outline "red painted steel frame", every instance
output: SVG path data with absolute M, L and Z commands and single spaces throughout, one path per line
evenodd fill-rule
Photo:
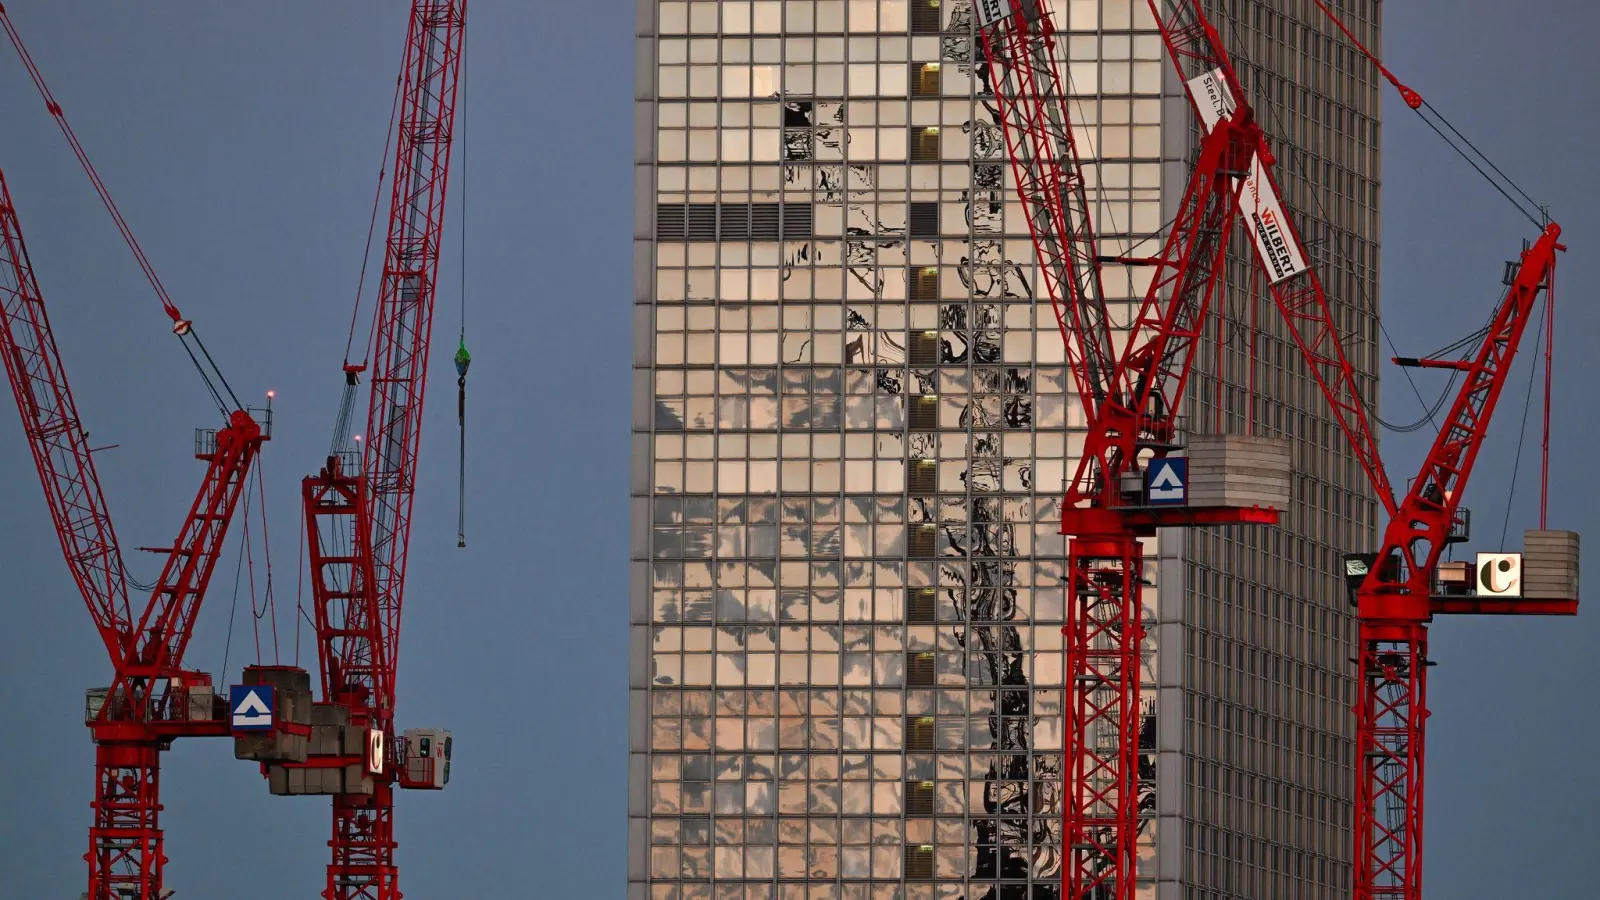
M 1161 254 L 1154 259 L 1154 278 L 1133 321 L 1124 352 L 1112 374 L 1111 388 L 1090 428 L 1063 507 L 1063 533 L 1080 534 L 1092 524 L 1083 521 L 1085 507 L 1120 507 L 1121 475 L 1141 470 L 1140 449 L 1150 447 L 1159 455 L 1178 437 L 1176 419 L 1208 310 L 1220 284 L 1229 231 L 1239 212 L 1233 174 L 1249 161 L 1248 147 L 1240 143 L 1241 130 L 1226 122 L 1206 139 Z
M 1030 3 L 1014 0 L 1010 15 L 980 30 L 1018 191 L 1027 210 L 1039 265 L 1067 345 L 1067 355 L 1091 429 L 1063 506 L 1062 533 L 1072 536 L 1066 635 L 1071 682 L 1065 767 L 1063 898 L 1070 900 L 1130 900 L 1136 895 L 1136 848 L 1140 822 L 1137 805 L 1143 611 L 1143 550 L 1139 539 L 1159 527 L 1277 522 L 1276 509 L 1127 507 L 1121 491 L 1122 474 L 1140 472 L 1142 451 L 1164 456 L 1177 436 L 1176 414 L 1193 361 L 1205 315 L 1219 285 L 1229 226 L 1238 218 L 1237 178 L 1254 150 L 1248 131 L 1230 121 L 1208 137 L 1161 255 L 1145 261 L 1158 267 L 1121 356 L 1113 365 L 1107 317 L 1081 172 L 1058 76 L 1049 17 Z
M 1475 362 L 1462 367 L 1469 375 L 1422 471 L 1403 503 L 1397 503 L 1381 462 L 1353 368 L 1347 362 L 1323 292 L 1312 269 L 1273 285 L 1271 293 L 1390 519 L 1383 552 L 1358 594 L 1358 635 L 1363 696 L 1358 707 L 1358 778 L 1355 897 L 1359 900 L 1420 900 L 1426 688 L 1426 623 L 1434 614 L 1457 613 L 1546 615 L 1575 613 L 1577 599 L 1515 604 L 1429 597 L 1436 565 L 1532 303 L 1553 272 L 1559 227 L 1551 224 L 1525 258 Z M 1194 0 L 1167 0 L 1168 13 L 1149 0 L 1182 79 L 1220 69 L 1237 111 L 1248 116 L 1248 104 L 1218 36 Z M 1252 124 L 1265 178 L 1277 194 L 1266 137 Z M 1306 253 L 1291 220 L 1281 224 L 1303 259 Z
M 250 470 L 265 438 L 258 424 L 244 411 L 235 411 L 229 426 L 218 431 L 205 478 L 141 620 L 142 631 L 129 635 L 130 653 L 123 659 L 99 717 L 90 723 L 97 745 L 97 795 L 89 856 L 89 900 L 122 900 L 131 888 L 137 900 L 157 900 L 162 887 L 163 856 L 159 826 L 159 753 L 178 735 L 224 736 L 228 733 L 223 711 L 213 707 L 206 719 L 194 723 L 182 682 L 196 676 L 181 669 L 183 652 Z
M 83 429 L 76 410 L 4 178 L 0 174 L 0 308 L 0 348 L 66 559 L 107 648 L 116 676 L 99 715 L 89 723 L 96 743 L 96 799 L 87 855 L 89 900 L 156 900 L 162 889 L 163 849 L 159 821 L 159 752 L 180 736 L 219 736 L 228 732 L 216 706 L 191 710 L 186 685 L 209 678 L 182 668 L 183 653 L 248 474 L 266 436 L 248 412 L 238 409 L 199 456 L 209 462 L 205 479 L 169 552 L 158 583 L 137 624 L 132 618 L 126 592 L 126 574 Z
M 1392 619 L 1423 621 L 1428 617 L 1434 570 L 1443 551 L 1488 424 L 1537 299 L 1554 269 L 1561 228 L 1553 222 L 1522 257 L 1516 274 L 1472 362 L 1453 365 L 1466 373 L 1464 381 L 1416 479 L 1386 529 L 1378 561 L 1361 587 L 1361 617 L 1375 622 Z
M 120 663 L 133 627 L 124 565 L 83 426 L 72 397 L 4 176 L 0 174 L 0 246 L 5 258 L 0 269 L 0 308 L 4 362 L 41 480 L 62 550 L 114 666 Z
M 1382 550 L 1358 592 L 1361 695 L 1357 726 L 1358 791 L 1355 830 L 1355 900 L 1421 900 L 1428 621 L 1443 612 L 1494 612 L 1520 614 L 1571 614 L 1577 602 L 1529 603 L 1510 608 L 1478 609 L 1433 600 L 1434 575 L 1493 412 L 1539 295 L 1553 276 L 1561 228 L 1552 222 L 1522 258 L 1517 273 L 1472 361 L 1453 365 L 1465 373 L 1464 382 L 1416 480 L 1386 528 Z
M 1136 894 L 1138 762 L 1141 706 L 1140 655 L 1145 635 L 1142 596 L 1143 550 L 1139 538 L 1159 527 L 1277 521 L 1276 511 L 1225 508 L 1123 509 L 1120 488 L 1123 472 L 1139 472 L 1141 448 L 1162 454 L 1178 434 L 1173 417 L 1192 366 L 1206 312 L 1218 286 L 1229 224 L 1237 219 L 1238 203 L 1230 172 L 1238 166 L 1240 132 L 1226 123 L 1206 139 L 1173 229 L 1155 265 L 1157 269 L 1096 419 L 1091 422 L 1082 457 L 1063 506 L 1062 533 L 1074 536 L 1070 543 L 1067 654 L 1071 671 L 1066 772 L 1064 897 L 1073 900 L 1104 897 L 1127 900 Z
M 370 492 L 374 582 L 390 666 L 394 665 L 400 632 L 401 605 L 416 477 L 434 300 L 443 231 L 447 181 L 466 8 L 465 1 L 419 2 L 412 4 L 388 233 L 378 304 L 364 470 Z
M 1142 449 L 1160 456 L 1178 435 L 1174 417 L 1195 357 L 1206 312 L 1219 286 L 1229 224 L 1237 220 L 1238 202 L 1233 175 L 1247 146 L 1239 141 L 1244 132 L 1227 122 L 1208 136 L 1180 207 L 1177 222 L 1156 262 L 1156 272 L 1097 418 L 1091 423 L 1076 476 L 1068 486 L 1061 532 L 1072 536 L 1066 648 L 1074 684 L 1069 705 L 1065 834 L 1068 842 L 1063 897 L 1075 900 L 1103 897 L 1126 900 L 1136 895 L 1138 744 L 1141 691 L 1139 657 L 1144 639 L 1142 589 L 1143 552 L 1139 538 L 1165 527 L 1277 522 L 1277 510 L 1219 507 L 1131 508 L 1121 505 L 1121 475 L 1140 471 Z
M 1040 267 L 1040 277 L 1051 301 L 1071 369 L 1088 418 L 1093 418 L 1109 384 L 1116 359 L 1081 160 L 1072 131 L 1055 52 L 1055 28 L 1046 13 L 1033 20 L 1024 0 L 1001 0 L 1012 4 L 1012 16 L 978 31 L 1018 196 L 1024 208 Z
M 1064 761 L 1063 898 L 1122 900 L 1135 896 L 1138 825 L 1138 760 L 1140 749 L 1140 655 L 1144 636 L 1142 591 L 1143 549 L 1137 537 L 1127 533 L 1100 538 L 1083 537 L 1070 540 L 1071 595 L 1067 604 L 1068 677 L 1072 685 L 1067 702 L 1067 755 Z
M 398 659 L 402 604 L 449 165 L 465 20 L 466 2 L 415 2 L 409 19 L 391 203 L 376 316 L 365 454 L 359 473 L 343 470 L 338 459 L 303 484 L 324 698 L 350 707 L 353 725 L 383 730 L 387 747 L 394 748 L 395 673 Z M 374 777 L 374 794 L 334 796 L 330 863 L 324 897 L 328 900 L 399 900 L 398 870 L 394 862 L 393 811 L 394 753 L 391 748 L 385 770 Z M 326 554 L 324 548 L 351 545 L 348 555 Z
M 1381 461 L 1376 437 L 1360 387 L 1360 377 L 1346 357 L 1329 303 L 1290 215 L 1280 224 L 1287 240 L 1309 264 L 1303 273 L 1273 283 L 1271 266 L 1256 256 L 1268 279 L 1271 295 L 1352 449 L 1386 511 L 1392 515 L 1396 508 L 1393 490 Z M 1274 195 L 1283 197 L 1273 173 L 1274 158 L 1266 137 L 1259 127 L 1218 33 L 1207 20 L 1197 0 L 1147 0 L 1180 78 L 1187 84 L 1191 78 L 1220 69 L 1236 120 L 1249 129 L 1262 172 Z M 1185 91 L 1203 128 L 1206 120 L 1193 93 Z

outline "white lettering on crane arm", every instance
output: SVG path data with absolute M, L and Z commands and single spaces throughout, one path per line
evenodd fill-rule
M 1278 197 L 1259 157 L 1253 155 L 1249 174 L 1241 183 L 1239 189 L 1240 208 L 1250 224 L 1250 233 L 1260 257 L 1267 267 L 1270 281 L 1274 285 L 1307 271 L 1308 267 L 1297 241 L 1289 231 L 1288 221 Z
M 985 28 L 1013 14 L 1011 0 L 975 0 L 974 5 L 979 27 Z
M 1219 67 L 1187 81 L 1186 85 L 1200 116 L 1205 131 L 1209 133 L 1219 121 L 1232 115 L 1236 108 L 1235 99 L 1225 80 L 1222 68 Z

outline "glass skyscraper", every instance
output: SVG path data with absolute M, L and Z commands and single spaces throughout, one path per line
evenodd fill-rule
M 1060 897 L 1065 591 L 1059 500 L 1085 428 L 1018 201 L 966 0 L 639 0 L 637 26 L 628 900 L 1015 900 Z M 1376 506 L 1306 367 L 1280 325 L 1238 235 L 1220 329 L 1202 349 L 1188 404 L 1188 430 L 1286 436 L 1294 441 L 1293 500 L 1281 527 L 1164 533 L 1147 543 L 1153 589 L 1147 592 L 1141 898 L 1346 898 L 1352 837 L 1353 628 L 1339 558 L 1375 542 Z M 1375 374 L 1379 83 L 1308 0 L 1207 3 L 1279 158 L 1277 172 L 1358 369 Z M 1144 0 L 1051 0 L 1103 254 L 1152 255 L 1184 187 L 1200 135 Z M 1150 270 L 1108 265 L 1104 281 L 1114 320 L 1126 324 Z M 1378 0 L 1345 0 L 1340 11 L 1362 42 L 1377 47 Z

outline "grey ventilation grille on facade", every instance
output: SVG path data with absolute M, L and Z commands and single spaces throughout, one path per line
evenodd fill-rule
M 929 716 L 909 718 L 906 724 L 906 751 L 914 753 L 932 753 L 935 747 L 935 727 L 933 717 Z
M 905 812 L 907 816 L 932 816 L 934 812 L 934 800 L 935 796 L 934 783 L 930 781 L 908 781 L 905 785 Z
M 781 240 L 804 240 L 813 237 L 813 209 L 805 204 L 754 203 L 668 204 L 657 204 L 656 219 L 656 239 L 664 241 L 710 242 L 715 241 L 750 240 L 770 242 Z
M 933 847 L 929 845 L 905 844 L 903 850 L 904 876 L 907 881 L 932 881 L 934 876 L 934 860 Z

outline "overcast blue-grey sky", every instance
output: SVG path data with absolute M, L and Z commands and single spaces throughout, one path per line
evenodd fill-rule
M 401 670 L 401 727 L 432 723 L 456 729 L 456 763 L 448 792 L 402 795 L 398 816 L 403 888 L 411 898 L 622 897 L 625 835 L 625 592 L 631 192 L 631 1 L 473 0 L 463 102 L 465 167 L 457 156 L 437 316 L 435 374 L 424 441 Z M 7 7 L 173 296 L 200 328 L 241 396 L 278 391 L 277 432 L 263 455 L 284 655 L 292 656 L 299 478 L 319 465 L 330 432 L 350 311 L 403 34 L 405 3 L 23 3 Z M 1566 621 L 1440 621 L 1433 632 L 1427 850 L 1430 897 L 1586 896 L 1600 879 L 1593 813 L 1600 771 L 1583 761 L 1600 732 L 1595 705 L 1595 613 Z M 1593 105 L 1600 77 L 1589 45 L 1600 11 L 1586 0 L 1385 4 L 1386 60 L 1563 222 L 1572 251 L 1562 262 L 1551 524 L 1599 536 L 1591 464 L 1597 229 Z M 122 445 L 96 457 L 124 547 L 168 542 L 202 470 L 189 456 L 192 427 L 214 425 L 198 382 L 138 272 L 9 49 L 0 52 L 0 154 L 83 416 L 98 443 Z M 0 413 L 0 568 L 0 711 L 13 749 L 0 786 L 0 897 L 71 897 L 81 890 L 93 764 L 80 691 L 107 678 L 105 658 L 61 560 L 19 428 Z M 1497 298 L 1501 263 L 1533 232 L 1391 95 L 1384 132 L 1383 313 L 1402 353 L 1433 350 L 1476 328 Z M 234 761 L 225 742 L 179 742 L 164 764 L 169 883 L 181 896 L 261 900 L 315 896 L 322 884 L 329 821 L 325 798 L 271 798 L 252 765 Z M 472 353 L 468 549 L 455 549 L 455 427 L 448 372 L 460 307 L 461 198 L 466 197 L 468 340 Z M 1498 545 L 1527 381 L 1519 368 L 1470 491 L 1479 550 Z M 217 576 L 188 658 L 218 672 L 228 640 L 232 555 Z M 1537 514 L 1537 415 L 1532 416 L 1510 516 L 1511 545 Z M 1385 437 L 1387 464 L 1400 484 L 1417 468 L 1426 445 L 1415 435 Z M 1420 406 L 1401 377 L 1384 380 L 1384 417 L 1409 422 Z M 247 612 L 233 626 L 228 679 L 256 655 Z

